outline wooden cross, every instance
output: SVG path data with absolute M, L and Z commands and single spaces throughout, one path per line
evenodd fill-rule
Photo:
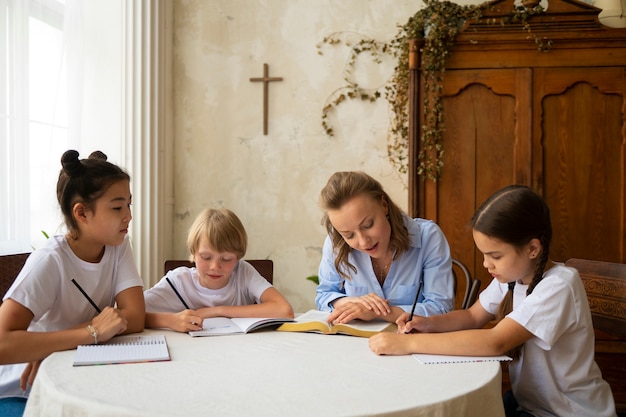
M 269 77 L 269 67 L 267 63 L 264 63 L 264 73 L 262 78 L 250 78 L 251 82 L 264 82 L 263 97 L 263 134 L 266 135 L 268 134 L 268 88 L 269 82 L 274 81 L 281 81 L 284 79 L 281 77 Z

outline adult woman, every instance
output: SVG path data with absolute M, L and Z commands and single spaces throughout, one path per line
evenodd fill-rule
M 434 222 L 420 218 L 412 219 L 407 215 L 392 201 L 379 182 L 363 172 L 337 172 L 331 176 L 320 195 L 320 204 L 324 212 L 323 223 L 329 233 L 324 244 L 319 271 L 320 284 L 317 289 L 316 303 L 319 310 L 331 310 L 329 321 L 337 323 L 345 323 L 355 319 L 367 320 L 380 319 L 393 323 L 404 311 L 411 311 L 417 292 L 419 292 L 415 313 L 424 316 L 444 313 L 453 309 L 454 287 L 449 246 L 441 230 Z

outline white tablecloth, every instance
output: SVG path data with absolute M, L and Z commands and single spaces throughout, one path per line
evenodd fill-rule
M 339 416 L 433 416 L 498 417 L 504 415 L 501 397 L 501 378 L 499 362 L 423 365 L 411 356 L 377 356 L 368 349 L 367 339 L 349 336 L 263 331 L 241 335 L 191 338 L 188 334 L 149 330 L 144 334 L 165 334 L 172 361 L 164 362 L 72 367 L 75 351 L 58 352 L 48 357 L 41 365 L 26 408 L 25 417 L 39 416 L 43 417 L 164 416 L 272 416 L 326 417 Z

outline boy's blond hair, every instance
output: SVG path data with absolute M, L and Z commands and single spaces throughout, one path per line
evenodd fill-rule
M 194 221 L 189 230 L 187 244 L 190 255 L 192 261 L 198 250 L 202 238 L 206 238 L 211 247 L 219 252 L 230 252 L 236 254 L 238 259 L 242 259 L 246 252 L 247 248 L 247 234 L 243 225 L 239 218 L 230 210 L 224 208 L 216 209 L 209 208 L 200 213 Z

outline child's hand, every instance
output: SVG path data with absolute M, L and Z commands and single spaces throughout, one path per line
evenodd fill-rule
M 181 332 L 196 331 L 202 329 L 203 318 L 194 310 L 184 310 L 174 315 L 174 319 L 172 325 L 168 326 L 173 330 Z
M 416 316 L 414 315 L 411 321 L 407 321 L 409 317 L 409 314 L 405 312 L 406 313 L 401 314 L 396 321 L 397 329 L 397 333 L 403 334 L 407 333 L 426 332 L 427 330 L 426 326 L 427 318 L 420 316 Z
M 411 325 L 407 326 L 407 322 L 409 317 L 409 313 L 403 312 L 397 319 L 395 323 L 396 323 L 397 327 L 397 333 L 406 333 L 410 332 L 410 326 Z M 406 332 L 407 328 L 408 326 L 408 332 L 407 330 Z
M 368 341 L 370 349 L 377 355 L 407 355 L 413 353 L 411 350 L 410 343 L 412 336 L 390 332 L 382 332 L 369 338 Z
M 98 332 L 98 342 L 105 342 L 109 340 L 113 337 L 124 332 L 127 328 L 127 320 L 121 311 L 108 305 L 100 314 L 93 319 L 91 324 Z

